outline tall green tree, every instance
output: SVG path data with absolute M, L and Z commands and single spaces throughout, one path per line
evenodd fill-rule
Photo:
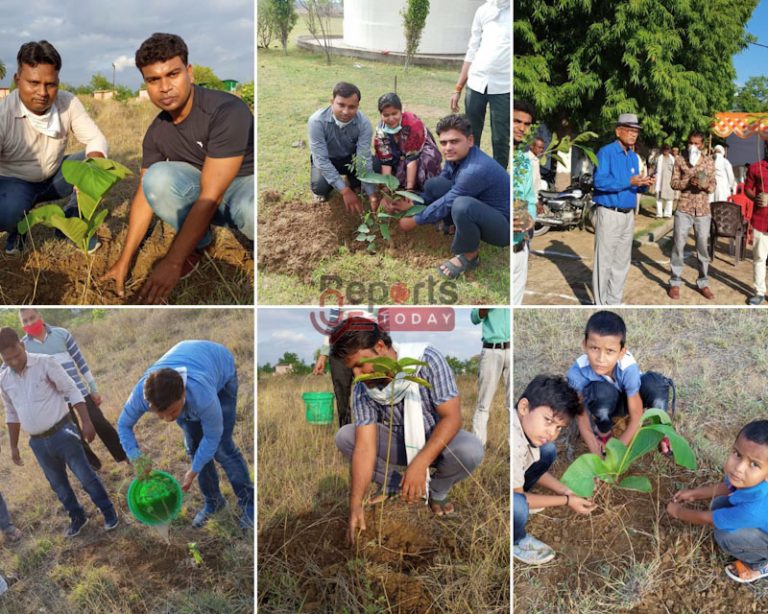
M 224 84 L 210 67 L 199 65 L 193 65 L 194 82 L 207 88 L 224 91 L 227 89 Z
M 274 28 L 279 34 L 284 53 L 287 55 L 288 36 L 298 20 L 298 15 L 295 9 L 293 0 L 269 0 L 271 20 Z
M 743 86 L 739 88 L 734 100 L 734 110 L 750 113 L 761 113 L 768 112 L 768 77 L 762 76 L 757 76 L 748 78 Z
M 6 65 L 0 59 L 0 80 L 4 79 L 6 75 Z
M 729 110 L 735 90 L 732 56 L 745 47 L 750 39 L 744 28 L 759 0 L 540 0 L 514 0 L 514 86 L 516 99 L 529 99 L 537 108 L 539 117 L 561 134 L 591 130 L 604 134 L 610 133 L 620 112 L 633 112 L 639 114 L 643 127 L 643 139 L 649 142 L 680 141 L 693 129 L 706 129 L 714 112 Z
M 95 73 L 97 74 L 92 75 L 89 86 L 91 91 L 108 90 L 112 90 L 112 84 L 110 80 L 106 77 L 100 73 Z
M 430 4 L 429 0 L 407 0 L 406 7 L 400 12 L 403 19 L 404 34 L 406 43 L 405 52 L 405 70 L 409 68 L 413 57 L 417 51 L 419 46 L 422 34 L 430 8 Z

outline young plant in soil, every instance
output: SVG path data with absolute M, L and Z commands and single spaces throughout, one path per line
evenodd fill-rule
M 385 212 L 380 205 L 375 213 L 368 202 L 367 211 L 363 214 L 361 224 L 356 230 L 356 240 L 367 244 L 367 252 L 376 253 L 376 238 L 380 237 L 387 241 L 391 241 L 390 223 L 405 217 L 411 217 L 423 211 L 426 207 L 422 198 L 413 192 L 398 189 L 401 184 L 396 176 L 366 171 L 364 165 L 358 163 L 357 159 L 353 159 L 353 164 L 348 168 L 355 169 L 357 178 L 363 183 L 373 184 L 383 193 L 383 197 L 393 201 L 397 195 L 409 199 L 416 204 L 404 212 L 390 213 Z
M 103 158 L 87 158 L 83 161 L 75 160 L 65 160 L 62 164 L 62 173 L 66 181 L 76 187 L 78 216 L 67 218 L 61 206 L 54 204 L 45 205 L 31 210 L 17 226 L 19 234 L 26 234 L 32 226 L 39 224 L 58 229 L 76 244 L 81 251 L 87 255 L 89 242 L 103 222 L 109 211 L 105 208 L 98 209 L 105 194 L 119 181 L 132 174 L 130 170 L 116 161 Z
M 645 411 L 641 420 L 642 427 L 637 431 L 628 446 L 615 437 L 610 438 L 605 447 L 605 458 L 591 453 L 581 455 L 566 470 L 561 479 L 576 495 L 583 497 L 591 497 L 595 488 L 595 478 L 617 487 L 644 492 L 651 492 L 652 488 L 649 478 L 645 476 L 623 476 L 637 459 L 656 448 L 664 437 L 668 437 L 675 462 L 679 465 L 692 470 L 696 469 L 696 458 L 687 441 L 673 429 L 669 415 L 664 410 L 653 408 Z
M 419 366 L 427 366 L 427 363 L 408 357 L 403 357 L 396 361 L 388 357 L 364 358 L 360 363 L 371 363 L 374 369 L 373 373 L 359 375 L 354 379 L 354 383 L 375 380 L 385 380 L 389 382 L 396 380 L 406 380 L 431 389 L 429 382 L 415 375 Z M 386 458 L 384 483 L 382 487 L 382 496 L 380 507 L 378 546 L 382 545 L 383 520 L 384 506 L 388 494 L 389 462 L 391 449 L 394 405 L 394 386 L 392 386 L 390 398 L 389 431 Z

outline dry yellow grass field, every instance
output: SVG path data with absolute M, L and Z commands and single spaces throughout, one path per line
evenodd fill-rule
M 91 521 L 79 536 L 69 539 L 63 536 L 69 521 L 38 465 L 22 433 L 20 447 L 24 467 L 12 465 L 5 435 L 0 456 L 0 487 L 14 522 L 25 534 L 20 544 L 0 544 L 0 572 L 10 583 L 9 591 L 0 598 L 0 612 L 106 613 L 215 612 L 245 613 L 253 610 L 253 533 L 239 530 L 237 504 L 228 481 L 220 470 L 221 488 L 230 505 L 200 530 L 190 528 L 191 517 L 203 504 L 196 482 L 170 529 L 170 543 L 166 544 L 153 530 L 138 523 L 128 512 L 125 496 L 134 473 L 129 465 L 115 463 L 99 439 L 91 445 L 104 464 L 100 475 L 120 515 L 120 527 L 109 533 L 103 532 L 101 516 L 75 478 L 70 480 Z M 253 310 L 241 310 L 81 310 L 71 325 L 71 311 L 47 309 L 41 311 L 50 324 L 63 323 L 71 330 L 90 366 L 104 400 L 101 408 L 114 425 L 125 400 L 145 369 L 176 343 L 184 339 L 207 339 L 224 344 L 233 352 L 238 368 L 239 386 L 235 440 L 252 468 L 253 459 Z M 148 414 L 137 425 L 136 434 L 143 451 L 153 459 L 155 466 L 181 479 L 189 464 L 185 454 L 182 430 L 174 423 L 167 424 Z M 196 565 L 187 547 L 196 541 L 203 563 Z

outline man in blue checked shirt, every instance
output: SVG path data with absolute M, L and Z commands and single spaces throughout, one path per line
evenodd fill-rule
M 131 461 L 135 461 L 141 453 L 132 429 L 144 413 L 150 411 L 166 422 L 176 421 L 184 431 L 186 450 L 193 461 L 182 482 L 182 490 L 188 492 L 196 476 L 206 504 L 195 516 L 191 526 L 202 527 L 210 516 L 225 506 L 226 502 L 219 489 L 219 477 L 213 461 L 217 461 L 225 472 L 237 497 L 242 512 L 241 523 L 242 528 L 252 527 L 254 491 L 247 464 L 232 438 L 236 417 L 236 406 L 238 383 L 234 357 L 225 346 L 208 341 L 189 340 L 178 343 L 148 369 L 134 388 L 118 420 L 118 431 L 121 443 Z
M 634 213 L 637 206 L 637 194 L 646 190 L 656 180 L 641 176 L 638 155 L 633 151 L 641 129 L 636 114 L 624 113 L 619 116 L 615 132 L 617 139 L 599 150 L 597 155 L 598 163 L 594 179 L 594 201 L 597 206 L 595 220 L 595 251 L 593 271 L 593 292 L 595 305 L 618 305 L 622 303 L 624 285 L 630 268 L 634 228 Z
M 427 496 L 431 512 L 437 516 L 452 515 L 456 510 L 447 495 L 453 485 L 469 476 L 483 459 L 484 451 L 479 439 L 461 428 L 460 400 L 454 376 L 448 363 L 438 350 L 426 344 L 396 344 L 376 323 L 366 319 L 352 317 L 343 322 L 331 333 L 331 355 L 344 361 L 356 377 L 374 372 L 373 364 L 364 362 L 365 358 L 387 357 L 394 360 L 414 358 L 427 364 L 418 367 L 415 375 L 429 383 L 428 387 L 401 379 L 390 381 L 375 379 L 358 382 L 353 389 L 352 408 L 354 423 L 342 427 L 336 434 L 336 445 L 343 456 L 351 461 L 350 511 L 348 533 L 349 542 L 354 543 L 359 530 L 365 530 L 364 500 L 372 480 L 381 486 L 380 493 L 369 500 L 371 504 L 396 494 L 412 505 Z M 394 409 L 390 417 L 390 400 L 394 396 Z M 402 473 L 397 470 L 406 467 Z

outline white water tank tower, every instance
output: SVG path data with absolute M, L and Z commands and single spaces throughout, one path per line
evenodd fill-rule
M 373 51 L 385 50 L 395 52 L 405 52 L 405 47 L 401 12 L 405 7 L 408 0 L 392 0 L 386 3 L 379 0 L 345 0 L 344 5 L 343 30 L 343 41 L 345 45 Z M 425 54 L 437 54 L 458 55 L 466 53 L 474 13 L 484 0 L 430 0 L 430 9 L 417 53 Z

